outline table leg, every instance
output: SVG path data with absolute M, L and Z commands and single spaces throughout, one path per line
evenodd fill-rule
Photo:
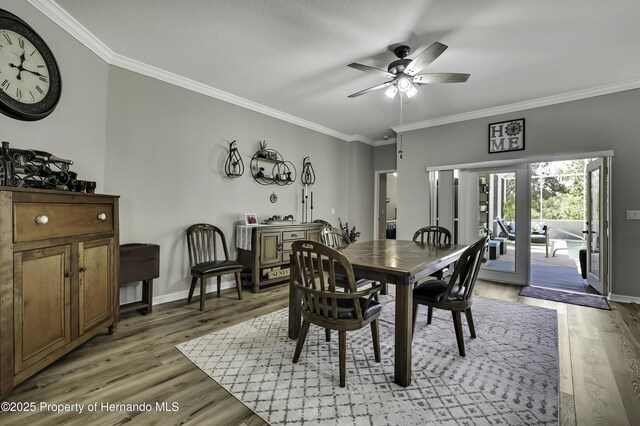
M 395 381 L 398 385 L 406 387 L 410 385 L 411 381 L 412 353 L 412 332 L 413 286 L 408 284 L 396 284 L 396 300 L 395 323 Z
M 290 339 L 297 339 L 299 335 L 301 327 L 301 297 L 294 285 L 295 279 L 297 275 L 297 270 L 295 262 L 291 262 L 290 267 L 289 292 L 289 320 L 288 333 Z

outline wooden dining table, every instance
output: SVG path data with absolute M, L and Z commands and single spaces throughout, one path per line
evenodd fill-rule
M 356 279 L 368 279 L 396 286 L 395 325 L 395 371 L 394 382 L 401 386 L 409 386 L 411 382 L 412 348 L 412 328 L 413 288 L 415 283 L 427 277 L 431 274 L 455 262 L 468 246 L 456 245 L 431 244 L 399 240 L 375 240 L 351 244 L 341 251 L 352 264 Z M 294 285 L 297 275 L 295 263 L 291 261 L 289 303 L 289 338 L 297 339 L 301 326 L 301 297 Z

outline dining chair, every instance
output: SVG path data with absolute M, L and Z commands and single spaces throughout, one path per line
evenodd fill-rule
M 347 247 L 351 242 L 349 238 L 343 230 L 330 226 L 325 226 L 321 229 L 320 238 L 322 243 L 328 246 L 339 250 Z
M 442 244 L 447 245 L 451 244 L 452 236 L 449 230 L 440 226 L 429 226 L 418 229 L 413 236 L 412 241 L 429 244 Z M 445 267 L 429 275 L 440 280 L 449 273 L 449 268 Z
M 308 240 L 300 240 L 292 243 L 292 252 L 297 274 L 294 278 L 294 285 L 301 295 L 302 304 L 301 311 L 303 322 L 292 362 L 298 362 L 311 324 L 332 330 L 337 330 L 339 334 L 339 358 L 340 386 L 345 388 L 346 376 L 346 332 L 360 329 L 370 324 L 372 336 L 375 362 L 380 362 L 380 349 L 378 320 L 383 306 L 372 298 L 379 291 L 380 285 L 364 289 L 357 289 L 352 266 L 348 259 L 338 251 L 321 243 Z M 347 285 L 343 286 L 336 283 L 338 274 L 346 277 Z
M 427 324 L 431 324 L 433 311 L 434 308 L 448 310 L 452 312 L 454 327 L 460 356 L 465 356 L 464 341 L 462 331 L 461 311 L 465 313 L 471 337 L 476 338 L 475 329 L 471 310 L 472 300 L 472 295 L 480 267 L 483 261 L 489 237 L 483 237 L 466 249 L 460 257 L 452 274 L 447 282 L 443 280 L 431 280 L 417 286 L 413 291 L 413 329 L 415 334 L 415 327 L 419 305 L 424 305 L 428 307 Z
M 334 228 L 329 225 L 322 228 L 321 230 L 320 239 L 323 244 L 337 250 L 341 250 L 347 247 L 351 242 L 345 232 L 338 228 Z M 347 277 L 339 273 L 336 277 L 336 282 L 338 286 L 344 287 L 348 286 Z M 366 279 L 360 279 L 356 281 L 356 288 L 360 288 L 369 285 L 375 285 L 374 281 Z M 330 330 L 326 328 L 326 341 L 331 341 Z M 377 302 L 378 300 L 377 292 L 373 297 Z
M 242 289 L 240 272 L 244 269 L 241 264 L 230 259 L 224 234 L 220 229 L 212 225 L 200 223 L 191 226 L 186 230 L 190 265 L 190 272 L 192 279 L 187 302 L 191 303 L 192 298 L 198 279 L 200 280 L 200 311 L 204 310 L 206 291 L 206 279 L 217 276 L 217 295 L 220 295 L 222 275 L 235 274 L 238 296 L 242 301 Z M 222 247 L 222 252 L 218 246 Z

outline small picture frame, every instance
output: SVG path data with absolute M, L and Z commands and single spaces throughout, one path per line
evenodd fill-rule
M 254 225 L 258 224 L 258 222 L 257 217 L 255 213 L 245 213 L 244 215 L 245 221 L 245 225 Z
M 489 145 L 488 150 L 489 154 L 512 151 L 523 150 L 525 149 L 525 120 L 524 118 L 518 119 L 489 124 Z

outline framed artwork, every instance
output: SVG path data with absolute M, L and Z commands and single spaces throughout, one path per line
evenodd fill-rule
M 258 223 L 257 219 L 256 214 L 252 213 L 245 213 L 244 216 L 246 225 L 254 225 Z
M 490 154 L 504 152 L 521 150 L 525 150 L 525 118 L 489 124 L 489 144 L 488 151 Z

